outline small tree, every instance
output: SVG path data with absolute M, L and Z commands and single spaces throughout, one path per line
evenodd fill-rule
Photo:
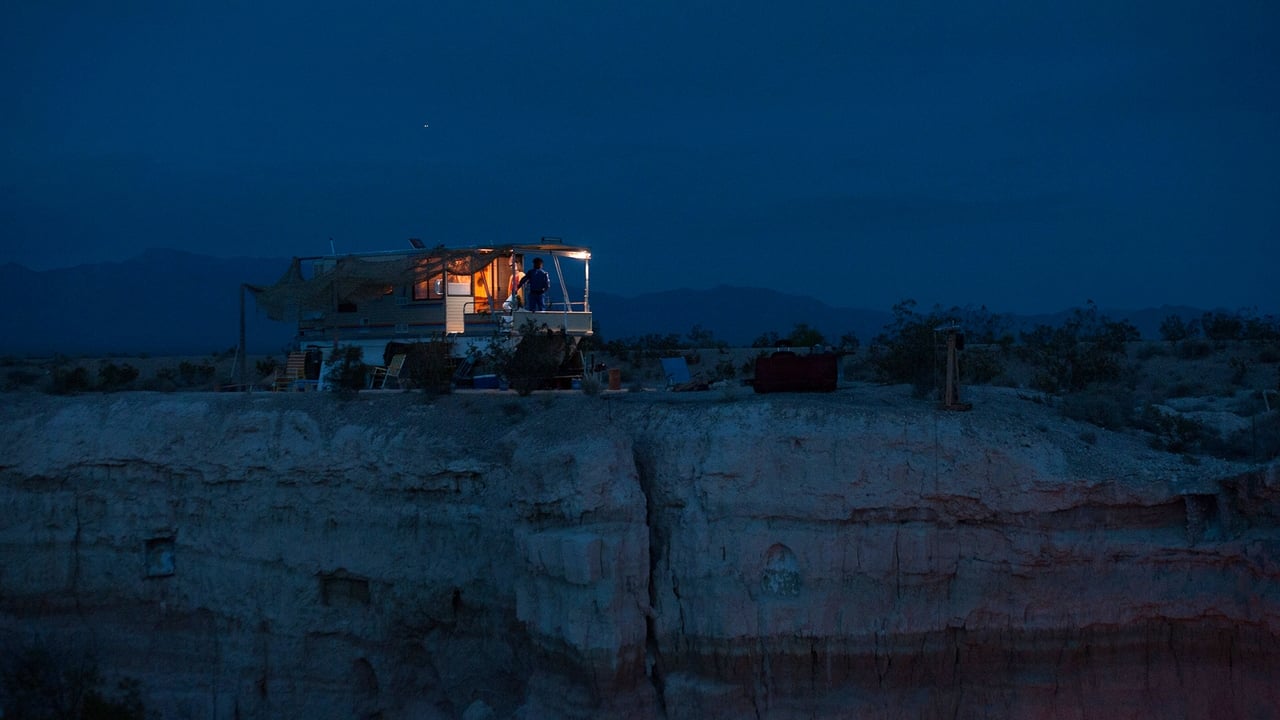
M 885 383 L 911 383 L 917 396 L 924 397 L 935 384 L 936 343 L 935 328 L 955 322 L 954 317 L 945 314 L 937 307 L 927 315 L 917 313 L 914 299 L 906 299 L 894 305 L 892 311 L 894 319 L 874 341 L 870 357 L 878 381 Z
M 1042 325 L 1022 334 L 1024 358 L 1040 368 L 1034 382 L 1037 388 L 1046 392 L 1061 392 L 1078 391 L 1093 383 L 1117 381 L 1125 371 L 1126 343 L 1140 338 L 1137 329 L 1127 321 L 1113 321 L 1099 313 L 1093 302 L 1089 301 L 1084 309 L 1074 309 L 1071 316 L 1059 327 Z
M 716 340 L 713 332 L 705 328 L 699 324 L 695 324 L 688 334 L 689 344 L 690 348 L 715 348 L 722 347 L 727 344 L 722 341 Z
M 363 361 L 363 349 L 357 346 L 348 346 L 335 347 L 326 363 L 332 366 L 327 376 L 329 381 L 333 383 L 340 391 L 357 392 L 367 386 L 369 377 L 369 368 Z
M 759 348 L 778 347 L 783 343 L 782 339 L 776 331 L 769 331 L 755 338 L 751 344 L 751 348 Z
M 63 367 L 56 367 L 51 374 L 52 381 L 50 389 L 51 393 L 61 395 L 72 394 L 88 390 L 90 385 L 90 380 L 87 370 L 82 367 L 67 368 Z
M 566 363 L 571 347 L 564 331 L 548 331 L 543 333 L 531 332 L 523 334 L 507 366 L 506 373 L 514 389 L 522 396 L 527 396 L 555 375 L 561 366 Z
M 215 367 L 206 361 L 195 363 L 184 360 L 179 363 L 177 374 L 183 386 L 192 387 L 210 382 L 216 373 Z
M 793 329 L 787 338 L 788 342 L 794 347 L 813 347 L 819 345 L 825 344 L 825 337 L 821 332 L 805 323 L 802 322 L 795 325 Z
M 1242 320 L 1243 326 L 1241 333 L 1242 339 L 1256 342 L 1273 343 L 1280 339 L 1280 320 L 1269 314 L 1259 318 L 1253 310 L 1244 312 Z
M 1218 311 L 1204 313 L 1201 318 L 1200 324 L 1206 338 L 1215 342 L 1220 342 L 1239 339 L 1244 328 L 1244 322 L 1238 314 Z
M 98 373 L 100 389 L 105 392 L 109 392 L 125 388 L 133 382 L 139 375 L 138 369 L 127 363 L 118 366 L 113 363 L 107 362 L 100 367 Z
M 1175 343 L 1186 339 L 1190 336 L 1188 326 L 1180 316 L 1171 314 L 1162 321 L 1159 327 L 1159 331 L 1162 339 L 1171 343 Z
M 856 334 L 850 331 L 845 333 L 840 337 L 839 344 L 839 349 L 844 352 L 851 354 L 857 352 L 860 346 L 860 341 Z
M 452 391 L 452 379 L 454 368 L 452 360 L 452 342 L 440 336 L 426 342 L 415 343 L 407 348 L 405 361 L 402 372 L 414 387 L 420 388 L 423 392 L 430 395 L 447 394 Z
M 275 372 L 278 366 L 277 359 L 271 355 L 265 358 L 257 360 L 255 364 L 255 368 L 260 378 L 270 375 Z

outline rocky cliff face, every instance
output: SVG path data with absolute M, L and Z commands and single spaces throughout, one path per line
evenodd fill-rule
M 314 395 L 111 395 L 64 399 L 12 395 L 0 419 L 0 644 L 11 651 L 36 644 L 92 651 L 107 675 L 138 678 L 146 704 L 168 718 L 797 717 L 1274 717 L 1280 715 L 1280 482 L 1276 468 L 1188 462 L 1147 449 L 1140 439 L 1103 434 L 1091 444 L 1043 407 L 991 390 L 970 414 L 939 413 L 891 388 L 817 396 L 619 395 L 610 397 L 454 395 L 429 403 L 417 395 L 388 394 L 348 401 Z

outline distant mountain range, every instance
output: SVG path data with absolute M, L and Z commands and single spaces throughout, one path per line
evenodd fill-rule
M 234 347 L 238 340 L 240 284 L 269 284 L 278 279 L 289 265 L 289 258 L 219 258 L 157 248 L 125 261 L 35 272 L 15 263 L 0 265 L 0 354 L 6 355 L 87 354 L 208 354 Z M 628 298 L 603 292 L 592 292 L 591 301 L 599 333 L 606 339 L 675 334 L 684 339 L 696 325 L 731 345 L 745 345 L 769 331 L 785 336 L 800 322 L 821 331 L 832 343 L 851 331 L 865 344 L 893 319 L 888 310 L 835 307 L 806 296 L 786 294 L 767 289 L 723 286 L 707 290 L 675 289 Z M 247 343 L 252 354 L 283 351 L 293 334 L 292 326 L 267 319 L 248 297 L 246 304 Z M 1113 319 L 1128 319 L 1148 338 L 1158 337 L 1158 324 L 1171 313 L 1189 319 L 1204 313 L 1197 308 L 1165 306 L 1133 311 L 1102 310 Z M 1050 315 L 1010 316 L 1012 329 L 1061 322 L 1071 310 Z
M 0 301 L 7 310 L 0 317 L 0 353 L 9 355 L 82 354 L 207 354 L 233 347 L 238 343 L 239 291 L 241 283 L 272 283 L 287 269 L 289 260 L 248 258 L 217 258 L 170 250 L 149 250 L 129 260 L 36 272 L 13 263 L 0 266 Z M 254 312 L 248 299 L 247 335 L 260 340 L 263 352 L 283 347 L 293 333 L 285 324 L 272 322 Z

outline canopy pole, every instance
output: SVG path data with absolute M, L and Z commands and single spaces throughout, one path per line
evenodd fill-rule
M 239 385 L 244 385 L 245 367 L 247 363 L 246 346 L 246 284 L 242 283 L 239 289 L 239 332 L 237 354 L 233 376 L 233 382 Z

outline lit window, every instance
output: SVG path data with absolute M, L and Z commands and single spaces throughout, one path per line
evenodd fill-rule
M 416 301 L 435 300 L 441 299 L 442 293 L 441 281 L 440 276 L 434 276 L 417 281 L 413 287 L 412 299 Z

